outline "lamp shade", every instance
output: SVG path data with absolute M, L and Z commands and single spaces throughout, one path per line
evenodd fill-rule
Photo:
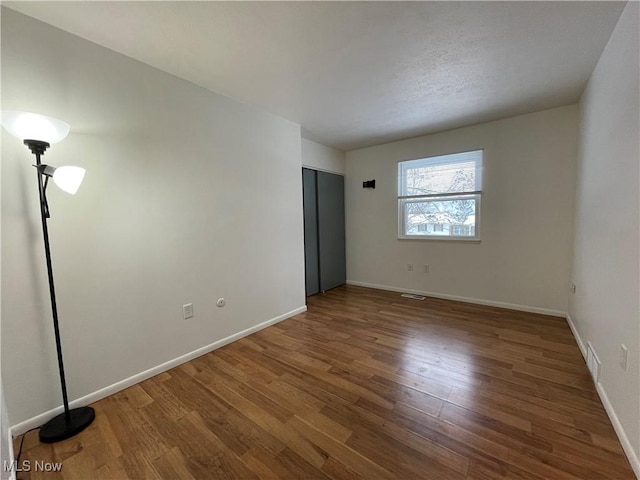
M 64 166 L 60 167 L 57 167 L 53 173 L 52 177 L 55 184 L 62 190 L 72 195 L 76 193 L 83 180 L 86 171 L 83 168 L 75 166 Z
M 33 113 L 16 111 L 2 111 L 2 125 L 8 132 L 22 140 L 38 140 L 53 144 L 63 140 L 68 134 L 70 130 L 70 125 L 60 120 L 50 117 Z

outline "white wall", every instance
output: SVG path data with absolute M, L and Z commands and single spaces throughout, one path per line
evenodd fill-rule
M 10 472 L 2 468 L 13 460 L 12 455 L 12 449 L 9 419 L 5 400 L 4 385 L 2 379 L 2 374 L 0 368 L 0 479 L 4 480 L 11 478 Z M 2 333 L 2 310 L 0 307 L 0 365 L 1 367 Z M 2 257 L 0 254 L 0 306 L 2 297 Z M 0 164 L 0 212 L 2 203 L 2 169 Z M 2 224 L 0 221 L 0 252 L 2 247 Z M 0 9 L 0 21 L 1 19 L 1 13 L 2 9 Z M 1 74 L 0 76 L 0 86 L 1 84 Z
M 51 185 L 49 192 L 51 242 L 69 394 L 72 400 L 253 326 L 304 307 L 303 231 L 300 126 L 225 98 L 5 8 L 2 17 L 2 108 L 34 111 L 64 119 L 73 126 L 69 137 L 49 150 L 43 159 L 54 165 L 77 164 L 88 169 L 87 178 L 76 196 L 68 196 Z M 2 163 L 2 371 L 11 422 L 18 423 L 61 404 L 35 180 L 31 154 L 19 141 L 3 132 Z M 195 318 L 182 320 L 182 305 L 193 301 Z M 217 298 L 226 297 L 227 307 L 216 308 Z
M 303 138 L 302 139 L 302 166 L 316 170 L 324 171 L 337 174 L 344 175 L 346 171 L 345 158 L 345 153 L 340 150 Z
M 562 315 L 565 311 L 570 268 L 577 123 L 577 107 L 569 106 L 508 119 L 348 152 L 346 192 L 347 278 L 350 283 L 374 285 L 509 305 Z M 481 243 L 469 243 L 397 239 L 397 162 L 399 161 L 484 148 Z M 362 189 L 362 181 L 376 178 L 376 189 Z M 429 264 L 430 273 L 423 274 L 422 264 Z M 414 263 L 414 272 L 407 272 L 407 263 Z
M 11 478 L 12 472 L 4 468 L 5 465 L 9 465 L 13 459 L 12 448 L 11 441 L 12 441 L 9 430 L 9 420 L 4 397 L 4 390 L 1 378 L 0 379 L 0 433 L 1 437 L 0 442 L 0 479 L 4 480 Z
M 1 367 L 0 370 L 0 478 L 3 480 L 10 478 L 10 473 L 2 467 L 12 461 L 12 450 L 9 418 L 6 406 L 4 390 L 4 385 L 2 379 Z M 2 341 L 2 310 L 0 307 L 0 368 L 2 363 L 1 359 Z M 2 257 L 0 254 L 0 306 L 2 299 Z M 2 169 L 0 164 L 0 213 L 2 202 Z M 2 247 L 2 224 L 0 221 L 0 252 Z M 0 88 L 1 86 L 1 68 L 0 70 Z M 1 17 L 2 8 L 0 9 L 0 21 Z
M 639 478 L 640 436 L 640 358 L 639 251 L 640 247 L 639 226 L 640 101 L 639 94 L 639 3 L 629 1 L 589 81 L 580 103 L 580 131 L 577 181 L 573 269 L 573 280 L 578 288 L 570 300 L 570 315 L 582 342 L 591 342 L 602 364 L 600 385 L 624 431 L 622 436 Z M 625 373 L 619 365 L 620 344 L 626 344 L 629 351 L 629 368 Z

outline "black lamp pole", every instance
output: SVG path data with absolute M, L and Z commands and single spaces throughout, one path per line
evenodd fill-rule
M 48 176 L 43 182 L 43 166 L 41 162 L 41 157 L 49 146 L 48 142 L 33 140 L 24 140 L 24 142 L 35 156 L 37 173 L 44 243 L 54 328 L 59 372 L 64 406 L 64 413 L 55 417 L 41 427 L 39 434 L 40 441 L 44 443 L 52 443 L 72 437 L 83 430 L 91 424 L 95 417 L 95 413 L 92 407 L 82 407 L 71 410 L 69 408 L 62 352 L 52 266 L 47 221 L 50 215 L 46 195 L 46 189 L 48 182 Z

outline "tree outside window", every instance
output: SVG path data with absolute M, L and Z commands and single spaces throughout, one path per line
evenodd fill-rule
M 399 238 L 406 238 L 479 239 L 479 224 L 482 166 L 482 150 L 400 162 L 398 166 L 399 180 L 398 200 L 399 208 Z

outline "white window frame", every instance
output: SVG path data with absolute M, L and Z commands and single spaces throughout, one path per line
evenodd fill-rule
M 399 161 L 397 167 L 398 179 L 398 183 L 397 187 L 398 191 L 398 239 L 403 240 L 445 241 L 462 242 L 480 242 L 481 219 L 482 176 L 480 173 L 479 185 L 475 184 L 478 189 L 472 192 L 458 193 L 451 193 L 420 195 L 402 195 L 404 178 L 402 178 L 401 169 L 403 163 L 412 162 L 423 162 L 427 166 L 460 163 L 470 160 L 457 160 L 454 156 L 466 153 L 480 152 L 479 166 L 476 166 L 477 171 L 483 169 L 484 153 L 483 149 L 462 152 L 410 160 Z M 463 200 L 461 199 L 473 199 L 475 202 L 475 227 L 473 236 L 463 235 L 414 235 L 406 234 L 405 213 L 405 206 L 410 203 L 421 203 L 427 201 Z M 447 161 L 447 157 L 452 157 L 451 161 Z

